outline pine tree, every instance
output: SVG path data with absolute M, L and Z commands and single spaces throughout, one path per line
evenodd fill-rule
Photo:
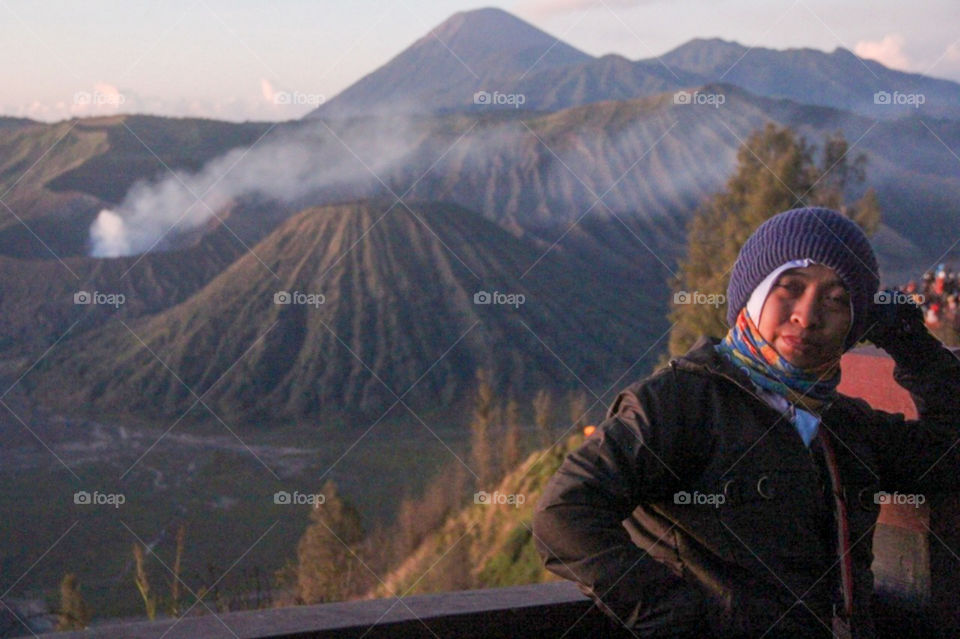
M 170 583 L 170 591 L 169 614 L 174 617 L 178 617 L 181 611 L 180 600 L 181 571 L 182 559 L 185 543 L 185 535 L 186 533 L 185 524 L 181 523 L 178 528 L 176 539 L 176 550 L 172 576 Z
M 574 430 L 578 430 L 587 423 L 587 414 L 588 398 L 584 392 L 580 391 L 572 395 L 570 399 L 570 420 Z
M 827 206 L 843 213 L 858 223 L 869 235 L 879 226 L 880 213 L 875 194 L 871 189 L 857 202 L 847 204 L 844 196 L 864 182 L 866 159 L 862 154 L 852 158 L 848 156 L 848 146 L 841 133 L 826 136 L 819 167 L 814 160 L 815 149 L 788 127 L 779 127 L 771 123 L 750 136 L 737 153 L 737 167 L 724 189 L 700 206 L 688 225 L 687 256 L 680 262 L 678 276 L 669 280 L 674 302 L 669 318 L 674 323 L 669 340 L 669 353 L 673 356 L 684 354 L 701 335 L 723 337 L 727 331 L 725 304 L 693 304 L 684 302 L 692 293 L 725 296 L 731 270 L 741 247 L 758 226 L 777 213 L 801 206 Z
M 413 551 L 422 540 L 420 528 L 417 524 L 417 514 L 415 498 L 408 495 L 402 499 L 397 510 L 396 519 L 398 529 L 399 553 L 401 557 L 406 555 Z
M 310 512 L 310 523 L 298 543 L 297 550 L 298 560 L 296 571 L 298 599 L 304 603 L 309 604 L 344 600 L 356 594 L 365 581 L 364 570 L 359 554 L 364 535 L 360 515 L 348 500 L 340 496 L 333 481 L 327 481 L 322 488 L 323 503 L 315 505 Z
M 485 369 L 477 369 L 477 394 L 473 418 L 471 424 L 471 456 L 472 464 L 480 488 L 485 490 L 496 474 L 492 452 L 492 429 L 497 417 L 494 405 L 493 390 L 490 381 L 489 372 Z
M 821 172 L 811 200 L 812 203 L 837 210 L 855 221 L 868 236 L 873 235 L 879 226 L 881 217 L 880 208 L 873 188 L 869 188 L 861 199 L 853 203 L 847 203 L 844 197 L 845 191 L 863 184 L 866 178 L 866 157 L 860 153 L 851 161 L 847 162 L 849 147 L 843 135 L 840 132 L 827 136 L 824 142 L 820 168 Z
M 135 562 L 135 583 L 139 591 L 144 602 L 146 614 L 149 620 L 154 620 L 156 615 L 157 603 L 157 598 L 151 589 L 148 576 L 145 565 L 145 557 L 142 548 L 139 543 L 133 544 L 133 551 Z
M 552 401 L 548 392 L 541 388 L 536 394 L 533 401 L 534 415 L 534 419 L 539 441 L 541 447 L 547 447 L 552 445 L 551 428 L 553 420 L 552 407 Z
M 91 618 L 91 612 L 81 594 L 79 581 L 76 575 L 68 572 L 63 578 L 60 585 L 60 594 L 61 600 L 56 629 L 60 631 L 71 630 L 82 630 L 87 626 Z
M 505 411 L 505 428 L 503 450 L 503 462 L 505 469 L 509 472 L 513 470 L 519 464 L 522 455 L 519 428 L 519 406 L 515 399 L 511 397 L 508 402 Z

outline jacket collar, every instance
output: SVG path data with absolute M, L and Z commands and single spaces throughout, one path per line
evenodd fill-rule
M 726 358 L 716 351 L 715 347 L 721 340 L 715 337 L 707 336 L 701 336 L 691 348 L 682 356 L 673 360 L 679 368 L 694 371 L 737 376 L 749 382 L 748 377 Z
M 720 376 L 743 389 L 762 403 L 767 404 L 758 395 L 756 387 L 747 374 L 714 349 L 721 340 L 715 337 L 707 336 L 701 336 L 683 357 L 671 359 L 671 364 L 675 364 L 680 369 L 702 374 Z M 834 400 L 826 404 L 822 412 L 827 412 L 838 400 Z

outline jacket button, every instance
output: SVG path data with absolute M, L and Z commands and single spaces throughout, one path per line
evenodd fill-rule
M 756 486 L 757 492 L 765 499 L 771 499 L 775 496 L 775 492 L 773 488 L 770 484 L 769 477 L 766 475 L 762 475 L 759 479 Z
M 725 503 L 729 503 L 734 502 L 735 498 L 733 486 L 735 481 L 734 479 L 727 479 L 723 484 L 722 489 L 722 493 L 726 499 Z

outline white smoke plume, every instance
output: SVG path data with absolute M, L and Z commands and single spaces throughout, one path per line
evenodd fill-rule
M 564 219 L 572 221 L 591 209 L 595 217 L 607 216 L 607 208 L 632 215 L 653 216 L 667 212 L 665 204 L 675 204 L 678 192 L 697 199 L 723 181 L 721 169 L 685 166 L 687 151 L 679 152 L 668 125 L 658 119 L 640 118 L 613 132 L 588 126 L 544 139 L 532 133 L 529 126 L 511 119 L 476 123 L 400 116 L 388 119 L 363 119 L 329 129 L 323 122 L 302 123 L 272 134 L 251 149 L 237 148 L 213 160 L 195 174 L 180 172 L 154 183 L 140 182 L 133 186 L 117 209 L 101 211 L 90 229 L 92 256 L 103 257 L 130 255 L 176 246 L 177 235 L 201 227 L 242 197 L 254 194 L 299 208 L 356 198 L 398 195 L 409 201 L 435 199 L 456 203 L 497 221 L 519 213 L 528 224 L 548 224 Z M 517 182 L 536 180 L 537 188 L 517 189 Z M 721 158 L 724 167 L 733 161 L 735 148 Z
M 255 193 L 286 204 L 329 188 L 366 195 L 386 191 L 377 178 L 387 181 L 387 176 L 415 151 L 419 136 L 406 120 L 359 121 L 351 126 L 332 127 L 334 133 L 322 122 L 304 123 L 290 130 L 274 131 L 253 147 L 234 149 L 212 160 L 195 174 L 178 171 L 155 182 L 138 181 L 128 192 L 118 208 L 102 210 L 90 228 L 91 254 L 97 257 L 113 257 L 143 253 L 164 246 L 164 242 L 204 224 L 238 198 Z

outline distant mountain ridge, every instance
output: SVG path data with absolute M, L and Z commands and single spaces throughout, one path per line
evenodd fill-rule
M 633 61 L 614 54 L 596 58 L 577 50 L 503 10 L 487 8 L 455 14 L 397 56 L 326 102 L 305 117 L 339 118 L 389 113 L 429 113 L 498 108 L 516 108 L 515 101 L 473 103 L 474 92 L 522 96 L 522 109 L 551 111 L 607 100 L 631 99 L 713 83 L 731 83 L 758 95 L 844 109 L 877 118 L 893 118 L 915 113 L 939 117 L 960 118 L 960 83 L 893 70 L 874 61 L 862 59 L 842 47 L 830 54 L 809 48 L 780 50 L 746 46 L 718 39 L 694 39 L 661 56 Z M 923 95 L 919 109 L 909 97 Z
M 363 180 L 346 189 L 331 185 L 303 197 L 290 211 L 352 199 L 390 196 L 387 187 L 411 200 L 449 202 L 480 213 L 516 234 L 530 233 L 550 243 L 564 234 L 566 226 L 586 213 L 586 219 L 606 218 L 618 226 L 613 214 L 640 226 L 634 230 L 661 260 L 672 260 L 677 252 L 665 249 L 682 241 L 683 223 L 697 203 L 721 187 L 732 169 L 736 150 L 749 133 L 771 121 L 794 128 L 814 143 L 838 129 L 869 156 L 868 183 L 878 189 L 887 224 L 897 233 L 881 246 L 881 263 L 890 268 L 893 248 L 901 267 L 908 265 L 910 252 L 943 252 L 949 248 L 935 228 L 949 228 L 957 213 L 960 190 L 949 149 L 960 145 L 960 122 L 931 119 L 872 120 L 846 111 L 754 95 L 733 85 L 704 85 L 695 90 L 724 97 L 723 106 L 676 104 L 672 92 L 633 100 L 599 102 L 548 114 L 512 111 L 392 118 L 395 128 L 405 130 L 401 161 L 386 167 L 375 177 L 336 138 L 351 130 L 366 131 L 374 124 L 360 117 L 346 122 L 285 124 L 276 128 L 290 134 L 295 126 L 312 128 L 302 134 L 338 152 L 327 163 L 355 171 Z M 72 133 L 48 155 L 55 167 L 32 172 L 19 186 L 36 204 L 24 218 L 58 255 L 63 244 L 81 247 L 87 242 L 89 222 L 119 179 L 131 180 L 110 167 L 138 167 L 141 175 L 157 170 L 158 162 L 143 145 L 124 142 L 115 150 L 108 136 L 102 147 L 68 146 L 74 139 Z M 230 232 L 249 244 L 260 240 L 287 214 L 264 203 L 242 206 L 224 217 Z M 11 255 L 33 246 L 30 259 L 53 259 L 49 252 L 12 215 L 0 232 L 0 251 Z M 72 228 L 57 205 L 47 209 L 35 194 L 89 203 L 90 212 Z M 203 151 L 212 154 L 264 129 L 219 123 L 231 134 Z M 188 138 L 194 125 L 190 122 L 151 120 L 150 127 L 172 139 Z M 38 151 L 62 134 L 63 124 L 36 129 L 29 147 Z M 382 140 L 366 141 L 365 163 L 375 160 Z M 165 160 L 174 170 L 186 168 L 172 146 Z M 0 171 L 0 181 L 16 179 L 17 173 Z M 142 136 L 147 129 L 142 123 L 129 123 Z M 926 212 L 919 220 L 912 214 L 918 207 Z M 391 128 L 378 120 L 377 129 Z M 188 145 L 178 154 L 193 153 Z
M 739 86 L 755 94 L 842 109 L 877 118 L 889 118 L 920 113 L 940 117 L 960 118 L 960 83 L 892 69 L 873 60 L 861 58 L 845 48 L 838 47 L 831 53 L 809 48 L 778 50 L 762 47 L 749 47 L 717 38 L 704 39 L 696 38 L 658 58 L 672 69 L 692 73 L 709 82 L 725 82 Z M 923 104 L 918 108 L 908 103 L 895 104 L 894 92 L 910 95 L 922 94 Z M 884 94 L 889 94 L 890 102 L 884 102 Z
M 0 128 L 16 128 L 24 126 L 35 125 L 41 124 L 40 122 L 29 119 L 3 116 L 0 116 Z

